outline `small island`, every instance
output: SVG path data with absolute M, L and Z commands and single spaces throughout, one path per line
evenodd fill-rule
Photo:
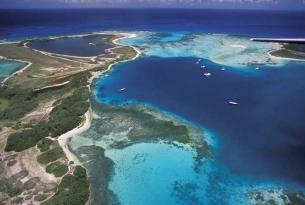
M 305 59 L 305 39 L 301 39 L 297 38 L 298 39 L 284 38 L 251 38 L 252 41 L 267 42 L 279 43 L 280 44 L 282 48 L 278 50 L 276 50 L 269 52 L 269 55 L 274 58 L 285 59 L 289 60 L 304 61 Z

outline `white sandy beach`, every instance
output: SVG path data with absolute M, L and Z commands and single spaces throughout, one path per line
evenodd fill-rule
M 79 165 L 81 164 L 79 160 L 70 150 L 67 145 L 67 143 L 68 139 L 89 129 L 91 125 L 92 115 L 92 111 L 90 107 L 89 110 L 85 113 L 84 118 L 85 118 L 83 122 L 77 127 L 72 130 L 68 131 L 70 132 L 65 133 L 58 137 L 58 140 L 59 144 L 62 148 L 65 153 L 67 158 L 71 161 L 74 161 L 75 164 Z

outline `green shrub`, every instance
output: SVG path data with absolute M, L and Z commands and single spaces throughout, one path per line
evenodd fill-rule
M 23 203 L 23 198 L 21 197 L 16 197 L 16 198 L 12 200 L 12 204 L 23 204 L 22 201 Z
M 22 190 L 21 189 L 16 187 L 11 187 L 13 188 L 8 188 L 6 191 L 7 194 L 11 197 L 17 196 L 18 195 L 22 193 Z
M 23 89 L 19 87 L 14 87 L 0 86 L 0 98 L 8 104 L 10 106 L 4 106 L 0 107 L 0 119 L 3 120 L 15 120 L 21 117 L 32 110 L 34 108 L 38 105 L 37 100 L 36 102 L 36 97 L 31 89 Z
M 67 173 L 68 169 L 69 168 L 65 165 L 59 162 L 55 162 L 50 164 L 46 167 L 46 171 L 49 173 L 55 174 L 54 175 L 54 176 L 59 177 L 60 177 Z
M 37 124 L 34 128 L 21 131 L 21 132 L 14 133 L 8 136 L 6 145 L 5 150 L 6 151 L 15 151 L 19 152 L 34 146 L 43 138 L 47 137 L 49 133 L 47 124 L 44 122 L 39 122 L 41 123 Z
M 58 104 L 52 111 L 50 114 L 49 127 L 52 136 L 55 137 L 67 132 L 78 126 L 81 122 L 83 114 L 89 109 L 89 100 L 88 102 L 89 94 L 88 90 L 85 86 L 74 91 L 72 96 L 67 97 L 63 99 L 59 102 L 57 102 Z
M 55 161 L 60 158 L 64 156 L 64 153 L 61 147 L 57 147 L 53 149 L 52 149 L 41 154 L 37 157 L 37 161 L 41 164 L 47 164 L 51 162 Z
M 39 194 L 33 198 L 37 201 L 44 201 L 47 197 L 47 195 L 43 194 Z
M 50 139 L 46 138 L 44 138 L 38 142 L 37 145 L 37 146 L 40 151 L 40 152 L 44 152 L 49 150 L 51 145 L 54 144 L 54 141 Z
M 75 171 L 74 171 L 73 175 L 69 174 L 63 177 L 62 181 L 61 182 L 58 187 L 58 189 L 54 196 L 45 202 L 42 203 L 42 205 L 85 205 L 89 197 L 89 183 L 87 177 L 86 171 L 83 167 L 77 166 Z
M 41 122 L 32 127 L 33 126 L 32 125 L 24 127 L 31 127 L 30 129 L 24 129 L 23 131 L 11 134 L 7 140 L 5 151 L 15 151 L 19 152 L 34 146 L 42 139 L 50 135 L 56 137 L 71 130 L 79 125 L 85 112 L 89 109 L 89 93 L 88 88 L 84 86 L 87 85 L 88 73 L 83 73 L 74 76 L 68 86 L 56 91 L 48 91 L 48 93 L 36 93 L 29 89 L 23 89 L 16 87 L 9 88 L 4 86 L 0 87 L 0 99 L 3 99 L 9 103 L 9 106 L 4 108 L 0 108 L 0 120 L 16 120 L 36 107 L 42 99 L 46 100 L 49 97 L 55 94 L 58 95 L 74 90 L 72 95 L 56 102 L 56 107 L 50 112 L 49 122 Z M 38 147 L 42 152 L 48 150 L 48 144 L 43 145 L 49 141 L 44 141 Z

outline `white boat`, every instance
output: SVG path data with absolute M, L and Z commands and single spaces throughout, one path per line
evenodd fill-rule
M 258 70 L 261 68 L 257 67 L 254 69 Z
M 233 105 L 238 105 L 238 103 L 233 101 L 229 101 L 228 104 Z
M 126 90 L 126 88 L 122 88 L 118 90 L 121 92 L 123 91 Z
M 209 77 L 207 76 L 211 76 L 211 73 L 204 73 L 204 76 Z
M 224 71 L 225 69 L 226 68 L 221 68 L 221 71 Z
M 207 66 L 203 65 L 202 64 L 201 68 L 205 68 Z
M 199 64 L 201 60 L 202 59 L 198 59 L 196 63 L 194 64 Z

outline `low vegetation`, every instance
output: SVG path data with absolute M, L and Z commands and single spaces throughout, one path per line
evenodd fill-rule
M 38 195 L 34 197 L 35 201 L 44 201 L 47 197 L 47 195 L 43 194 L 38 194 Z
M 41 154 L 37 157 L 37 161 L 41 164 L 47 164 L 51 162 L 53 162 L 60 158 L 64 156 L 64 153 L 61 147 L 59 147 L 59 146 L 55 148 L 45 152 Z
M 49 150 L 55 143 L 56 145 L 56 142 L 50 139 L 46 138 L 45 138 L 41 140 L 40 140 L 37 145 L 37 148 L 41 151 L 39 152 L 44 152 Z
M 283 44 L 283 48 L 278 50 L 272 51 L 271 54 L 278 57 L 289 58 L 297 59 L 299 60 L 303 60 L 305 59 L 304 55 L 305 51 L 305 46 L 300 44 L 296 44 L 290 43 L 288 44 Z
M 38 143 L 38 141 L 47 136 L 49 132 L 47 123 L 43 122 L 36 124 L 33 128 L 23 130 L 12 134 L 8 137 L 5 149 L 5 151 L 15 151 L 19 152 L 34 146 Z
M 72 205 L 85 205 L 89 197 L 89 182 L 87 178 L 86 170 L 80 166 L 76 166 L 76 168 L 73 174 L 69 174 L 63 177 L 63 178 L 57 189 L 57 190 L 54 196 L 48 200 L 42 203 L 42 205 L 65 205 L 63 204 Z
M 82 117 L 89 107 L 88 73 L 79 63 L 49 56 L 36 52 L 24 47 L 20 44 L 9 44 L 5 45 L 0 45 L 0 55 L 12 59 L 18 59 L 32 63 L 28 68 L 21 73 L 13 75 L 3 86 L 0 86 L 0 129 L 4 127 L 10 127 L 16 131 L 8 136 L 5 151 L 13 151 L 20 152 L 29 148 L 36 146 L 41 153 L 37 156 L 37 161 L 44 166 L 47 172 L 52 174 L 57 177 L 63 177 L 57 188 L 55 195 L 48 199 L 49 194 L 39 191 L 34 194 L 32 199 L 46 205 L 63 205 L 61 204 L 77 205 L 86 204 L 89 197 L 89 183 L 87 177 L 86 170 L 80 166 L 76 166 L 73 174 L 67 173 L 69 169 L 62 160 L 65 156 L 63 151 L 56 139 L 51 139 L 61 135 L 78 126 L 82 122 Z M 52 111 L 47 113 L 46 117 L 27 121 L 21 121 L 22 117 L 40 107 L 50 100 L 55 101 Z M 15 203 L 14 200 L 20 204 L 22 204 L 24 191 L 15 186 L 6 186 L 4 192 L 7 193 L 13 200 L 6 200 Z M 134 56 L 135 52 L 131 47 L 114 48 L 115 53 L 114 58 L 121 60 L 128 59 Z M 70 82 L 62 86 L 50 89 L 39 89 L 53 85 L 59 82 Z M 112 40 L 118 36 L 114 35 L 108 38 L 108 43 L 113 45 Z M 99 70 L 103 69 L 108 66 L 96 67 Z M 3 188 L 0 180 L 0 190 Z M 97 42 L 98 45 L 103 42 Z
M 117 47 L 111 50 L 113 51 L 111 52 L 118 53 L 121 55 L 121 60 L 127 60 L 133 58 L 135 55 L 136 57 L 136 52 L 132 47 L 128 46 L 123 46 L 125 47 Z
M 4 179 L 0 179 L 0 192 L 4 192 L 5 193 L 10 197 L 14 197 L 20 195 L 22 193 L 22 189 L 19 189 L 21 188 L 15 186 L 9 182 L 10 181 Z
M 0 99 L 0 109 L 4 109 L 7 108 L 9 103 L 8 104 L 8 100 L 1 98 Z
M 68 169 L 68 167 L 66 165 L 59 162 L 55 162 L 50 164 L 46 167 L 46 170 L 47 172 L 52 174 L 57 177 L 60 177 L 67 173 Z
M 0 106 L 0 119 L 3 120 L 12 120 L 10 121 L 16 120 L 20 118 L 27 113 L 34 109 L 38 105 L 38 101 L 36 100 L 35 95 L 32 91 L 31 89 L 23 89 L 19 87 L 12 87 L 0 86 L 0 98 L 3 103 L 3 105 L 5 101 L 5 104 L 9 104 L 9 106 L 3 106 L 5 105 Z
M 60 104 L 53 109 L 50 115 L 50 119 L 48 124 L 50 129 L 51 135 L 54 137 L 58 136 L 78 126 L 80 123 L 84 114 L 89 108 L 89 100 L 88 102 L 89 95 L 88 88 L 84 87 L 83 87 L 74 91 L 72 96 L 67 97 L 60 101 Z
M 81 123 L 83 114 L 89 109 L 89 93 L 88 88 L 83 86 L 87 83 L 87 73 L 78 75 L 71 81 L 71 85 L 64 88 L 65 93 L 72 90 L 72 95 L 59 100 L 55 103 L 55 107 L 50 114 L 49 121 L 47 122 L 41 122 L 34 125 L 26 125 L 27 129 L 9 135 L 5 149 L 5 151 L 15 151 L 19 152 L 34 146 L 42 139 L 48 136 L 56 137 L 76 127 Z M 16 115 L 14 116 L 18 116 L 25 111 L 24 110 Z M 18 106 L 26 107 L 22 105 Z M 1 117 L 1 110 L 0 115 Z

